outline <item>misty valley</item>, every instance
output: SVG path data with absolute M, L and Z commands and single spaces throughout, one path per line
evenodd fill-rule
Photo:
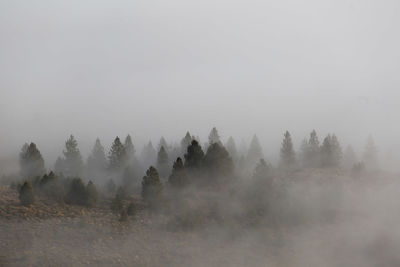
M 290 132 L 285 131 L 280 145 L 279 160 L 273 163 L 265 159 L 258 137 L 254 135 L 248 146 L 243 142 L 239 147 L 232 136 L 223 142 L 216 128 L 212 128 L 206 143 L 188 132 L 179 142 L 168 142 L 162 137 L 156 147 L 149 141 L 139 154 L 130 134 L 123 141 L 117 136 L 107 152 L 100 139 L 96 139 L 90 155 L 86 158 L 80 152 L 77 139 L 72 135 L 67 140 L 61 156 L 56 159 L 54 167 L 47 170 L 39 147 L 34 142 L 24 144 L 19 154 L 19 173 L 2 175 L 0 193 L 0 265 L 5 266 L 360 266 L 399 266 L 400 233 L 398 226 L 400 222 L 400 206 L 397 200 L 400 192 L 399 174 L 384 169 L 372 137 L 368 137 L 363 153 L 356 153 L 350 145 L 343 149 L 337 136 L 332 133 L 320 140 L 315 129 L 303 141 L 299 149 L 295 149 Z

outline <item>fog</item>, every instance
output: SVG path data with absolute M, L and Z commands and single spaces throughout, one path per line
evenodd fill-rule
M 116 135 L 131 134 L 137 144 L 147 143 L 150 138 L 156 143 L 162 134 L 170 141 L 180 138 L 188 130 L 205 139 L 210 128 L 216 125 L 224 138 L 224 133 L 248 140 L 256 132 L 268 156 L 278 149 L 281 133 L 288 128 L 297 144 L 314 127 L 322 133 L 333 132 L 355 146 L 363 145 L 367 136 L 371 133 L 384 152 L 394 145 L 390 140 L 396 139 L 400 132 L 396 122 L 398 109 L 396 100 L 399 96 L 399 35 L 397 30 L 399 5 L 398 1 L 223 1 L 64 1 L 4 1 L 0 1 L 0 124 L 0 149 L 2 156 L 15 154 L 15 148 L 28 141 L 35 141 L 49 159 L 60 152 L 63 142 L 72 132 L 79 141 L 82 151 L 86 155 L 98 135 L 109 146 Z
M 400 2 L 393 0 L 275 0 L 210 0 L 196 1 L 171 0 L 103 1 L 0 0 L 0 241 L 0 265 L 11 266 L 63 265 L 124 266 L 133 264 L 147 266 L 399 266 L 400 232 L 396 229 L 399 222 L 400 128 L 398 122 L 400 91 L 400 17 Z M 74 193 L 74 178 L 80 176 L 78 184 L 89 195 L 89 180 L 94 182 L 97 204 L 80 203 Z M 156 166 L 157 178 L 162 188 L 161 204 L 146 199 L 145 184 L 155 182 L 150 165 Z M 36 201 L 25 206 L 21 191 L 28 182 Z M 120 146 L 126 155 L 113 162 L 112 148 L 118 149 L 117 136 L 122 140 Z M 78 156 L 67 153 L 66 140 L 77 141 Z M 92 149 L 97 137 L 101 143 L 100 162 Z M 135 151 L 128 155 L 125 137 L 130 134 Z M 319 138 L 313 153 L 310 133 L 314 128 Z M 135 216 L 123 219 L 129 204 L 135 205 Z M 160 155 L 161 137 L 165 138 L 166 160 Z M 121 197 L 121 209 L 114 212 L 116 197 Z M 217 140 L 211 139 L 213 128 L 218 128 Z M 235 149 L 228 145 L 231 135 L 236 145 Z M 189 140 L 182 140 L 189 130 Z M 69 157 L 79 161 L 71 163 Z M 283 140 L 286 131 L 291 133 Z

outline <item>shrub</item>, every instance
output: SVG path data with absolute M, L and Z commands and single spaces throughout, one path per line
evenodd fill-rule
M 98 197 L 98 193 L 96 187 L 92 181 L 89 181 L 89 182 L 86 187 L 87 197 L 87 206 L 91 207 L 95 207 L 97 204 Z
M 73 178 L 71 182 L 68 193 L 65 197 L 65 201 L 67 204 L 78 205 L 86 205 L 87 203 L 87 192 L 85 186 L 80 178 Z
M 121 197 L 120 198 L 119 194 L 116 194 L 116 195 L 112 201 L 111 206 L 111 211 L 112 209 L 113 213 L 118 214 L 122 211 L 123 207 L 123 205 Z
M 27 206 L 28 206 L 34 203 L 34 196 L 32 186 L 30 182 L 28 181 L 26 181 L 22 186 L 20 189 L 19 194 L 19 198 L 21 202 L 22 205 Z

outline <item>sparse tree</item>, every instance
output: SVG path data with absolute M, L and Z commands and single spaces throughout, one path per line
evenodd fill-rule
M 32 186 L 30 182 L 28 181 L 26 181 L 21 187 L 19 191 L 19 198 L 22 205 L 27 206 L 28 206 L 34 203 L 34 196 Z
M 26 179 L 31 179 L 38 176 L 41 177 L 45 172 L 44 161 L 42 156 L 36 145 L 37 144 L 31 143 L 30 145 L 26 144 L 22 147 L 20 154 L 20 172 L 22 177 Z
M 283 139 L 281 148 L 280 153 L 281 167 L 288 169 L 293 168 L 295 163 L 295 152 L 293 148 L 293 145 L 290 133 L 287 130 L 284 135 L 284 139 Z

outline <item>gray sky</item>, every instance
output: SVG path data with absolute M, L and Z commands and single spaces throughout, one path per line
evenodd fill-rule
M 38 1 L 0 0 L 0 155 L 17 154 L 22 144 L 27 141 L 35 141 L 45 156 L 61 153 L 64 140 L 73 132 L 85 154 L 99 135 L 107 148 L 116 135 L 124 136 L 130 132 L 137 144 L 152 138 L 155 144 L 162 134 L 169 140 L 181 138 L 187 130 L 200 135 L 204 142 L 211 127 L 216 126 L 225 139 L 230 135 L 247 139 L 257 132 L 268 156 L 276 153 L 284 130 L 290 130 L 297 145 L 314 127 L 320 134 L 320 138 L 328 132 L 336 132 L 344 144 L 351 142 L 358 146 L 363 144 L 368 134 L 373 134 L 379 146 L 387 146 L 391 140 L 397 141 L 400 134 L 399 120 L 400 50 L 400 2 L 393 0 L 277 0 L 273 1 L 237 0 L 155 0 L 117 1 L 83 0 Z

